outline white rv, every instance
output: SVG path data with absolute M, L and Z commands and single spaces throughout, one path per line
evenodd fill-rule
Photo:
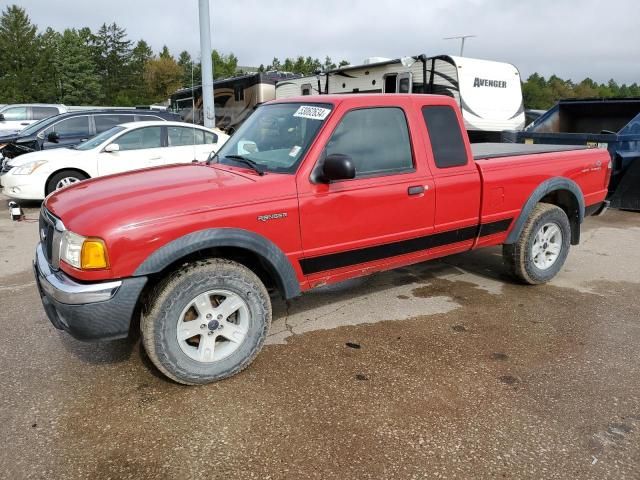
M 524 127 L 525 117 L 520 76 L 516 66 L 506 63 L 471 58 L 441 55 L 433 57 L 418 56 L 393 59 L 375 57 L 368 59 L 361 65 L 341 67 L 316 76 L 282 80 L 276 84 L 276 99 L 302 95 L 353 93 L 423 93 L 447 95 L 456 99 L 462 111 L 471 142 L 490 141 L 499 141 L 502 130 L 520 130 Z

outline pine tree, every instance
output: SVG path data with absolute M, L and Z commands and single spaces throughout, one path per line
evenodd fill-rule
M 60 102 L 73 105 L 99 105 L 101 101 L 101 85 L 99 76 L 84 35 L 74 29 L 68 29 L 58 38 L 58 51 L 54 61 L 58 82 L 58 97 Z
M 30 19 L 25 10 L 15 5 L 6 7 L 0 18 L 0 51 L 2 55 L 0 66 L 0 99 L 1 103 L 26 102 L 37 100 L 37 87 L 33 84 L 40 79 L 34 78 L 34 67 L 37 63 L 38 45 L 37 27 L 31 23 Z
M 127 104 L 132 101 L 126 93 L 136 83 L 131 71 L 130 64 L 132 52 L 131 46 L 132 42 L 126 39 L 127 35 L 125 29 L 120 27 L 115 22 L 110 25 L 103 24 L 94 38 L 94 43 L 97 49 L 98 55 L 97 67 L 102 79 L 102 87 L 105 99 L 108 104 Z
M 195 65 L 193 65 L 193 60 L 190 53 L 185 50 L 181 52 L 178 58 L 178 64 L 182 70 L 182 87 L 190 87 L 192 82 L 192 73 L 196 73 L 191 71 L 193 67 L 195 71 Z M 193 79 L 193 83 L 197 84 L 200 83 L 200 78 L 197 78 L 194 74 Z
M 159 55 L 159 58 L 163 58 L 170 59 L 174 60 L 174 59 L 166 45 L 164 45 Z

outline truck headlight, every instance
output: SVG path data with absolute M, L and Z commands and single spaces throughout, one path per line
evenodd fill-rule
M 33 173 L 37 169 L 48 162 L 45 160 L 41 160 L 39 161 L 32 161 L 14 168 L 11 172 L 15 175 L 29 175 Z
M 73 267 L 84 270 L 104 269 L 108 267 L 108 261 L 106 245 L 102 239 L 96 238 L 88 238 L 66 230 L 63 234 L 60 249 L 60 258 Z

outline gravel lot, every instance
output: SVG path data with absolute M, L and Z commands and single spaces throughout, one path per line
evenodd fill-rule
M 183 387 L 167 381 L 154 369 L 136 341 L 84 344 L 54 329 L 44 315 L 30 271 L 37 235 L 37 222 L 11 222 L 4 213 L 0 219 L 0 419 L 0 477 L 9 478 L 323 478 L 568 478 L 640 478 L 640 213 L 614 211 L 585 222 L 582 245 L 573 249 L 562 273 L 549 285 L 530 287 L 515 284 L 502 266 L 499 248 L 483 250 L 320 289 L 286 304 L 276 300 L 274 322 L 268 344 L 251 367 L 234 378 L 205 387 Z M 38 204 L 27 209 L 27 219 L 37 219 Z

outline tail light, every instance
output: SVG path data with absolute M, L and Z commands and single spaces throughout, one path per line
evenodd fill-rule
M 607 165 L 607 169 L 605 177 L 604 186 L 606 188 L 608 188 L 610 180 L 612 175 L 613 163 L 611 159 L 610 158 Z

